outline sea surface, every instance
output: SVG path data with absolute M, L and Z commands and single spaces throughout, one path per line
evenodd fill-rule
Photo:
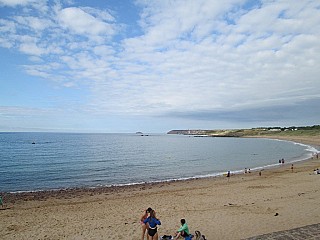
M 172 180 L 216 176 L 223 175 L 226 171 L 241 172 L 244 168 L 259 169 L 279 165 L 278 160 L 284 158 L 286 163 L 303 160 L 311 156 L 318 149 L 305 145 L 291 142 L 265 139 L 197 137 L 179 135 L 151 134 L 144 136 L 133 134 L 85 134 L 63 133 L 0 133 L 0 192 L 34 191 L 80 187 L 92 187 L 118 185 L 135 184 L 146 182 L 168 181 Z

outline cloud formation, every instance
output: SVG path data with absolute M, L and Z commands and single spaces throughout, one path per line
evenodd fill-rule
M 103 21 L 98 19 L 92 15 L 86 12 L 79 8 L 73 7 L 65 8 L 60 11 L 59 12 L 57 17 L 60 22 L 61 26 L 77 34 L 82 35 L 92 36 L 101 35 L 113 35 L 113 30 L 111 25 Z
M 114 9 L 83 6 L 62 1 L 51 3 L 44 1 L 21 0 L 9 1 L 0 0 L 0 5 L 12 8 L 5 16 L 0 18 L 0 44 L 2 48 L 13 49 L 29 57 L 30 63 L 23 65 L 27 74 L 45 79 L 65 88 L 86 88 L 90 90 L 85 109 L 93 114 L 119 114 L 176 117 L 195 119 L 218 120 L 232 121 L 232 112 L 235 123 L 242 116 L 253 116 L 247 122 L 267 120 L 276 121 L 279 111 L 276 109 L 289 110 L 293 105 L 301 107 L 295 109 L 296 113 L 307 106 L 302 103 L 320 102 L 319 86 L 320 64 L 320 27 L 320 3 L 316 0 L 294 1 L 248 1 L 238 0 L 218 1 L 214 0 L 184 1 L 136 1 L 136 10 L 140 16 L 135 25 L 126 23 Z M 261 113 L 258 109 L 268 109 L 269 115 Z M 135 26 L 140 31 L 133 31 L 129 28 Z M 126 33 L 137 32 L 133 36 Z

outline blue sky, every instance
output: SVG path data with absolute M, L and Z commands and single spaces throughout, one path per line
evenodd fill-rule
M 281 0 L 250 1 L 238 0 L 171 0 L 153 1 L 139 0 L 135 1 L 123 0 L 86 1 L 66 0 L 0 0 L 0 131 L 116 132 L 166 132 L 172 129 L 201 129 L 246 128 L 266 126 L 299 126 L 319 124 L 320 116 L 320 2 L 316 0 L 287 1 Z

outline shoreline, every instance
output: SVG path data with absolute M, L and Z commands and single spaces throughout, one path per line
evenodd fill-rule
M 312 174 L 314 168 L 320 167 L 320 159 L 316 158 L 294 163 L 293 173 L 289 164 L 264 170 L 261 177 L 256 171 L 249 174 L 235 174 L 229 178 L 223 177 L 211 177 L 179 181 L 150 183 L 117 187 L 85 188 L 58 190 L 46 192 L 31 192 L 8 195 L 4 199 L 8 209 L 0 212 L 0 217 L 6 221 L 0 226 L 0 235 L 8 239 L 32 239 L 36 237 L 40 239 L 105 239 L 107 235 L 110 239 L 139 240 L 141 232 L 139 222 L 139 218 L 145 208 L 150 207 L 154 208 L 162 222 L 159 231 L 160 235 L 173 233 L 179 226 L 180 218 L 184 217 L 188 221 L 191 232 L 199 230 L 209 239 L 242 239 L 271 232 L 285 230 L 319 222 L 320 211 L 318 204 L 320 197 L 319 185 L 320 177 Z M 320 147 L 318 140 L 312 141 L 314 146 Z

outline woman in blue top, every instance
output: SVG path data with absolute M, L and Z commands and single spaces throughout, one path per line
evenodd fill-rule
M 150 216 L 142 222 L 146 223 L 144 224 L 148 223 L 148 235 L 149 235 L 148 239 L 151 240 L 158 240 L 157 225 L 161 225 L 161 224 L 160 220 L 156 218 L 154 209 L 150 211 Z

